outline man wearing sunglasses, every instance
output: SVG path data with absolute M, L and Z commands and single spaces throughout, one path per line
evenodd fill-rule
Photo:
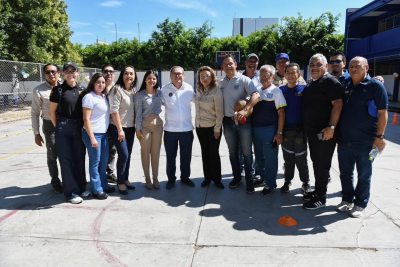
M 346 62 L 346 58 L 343 52 L 337 52 L 333 54 L 332 54 L 329 59 L 328 69 L 329 73 L 337 78 L 342 85 L 349 76 L 349 73 L 345 70 Z
M 44 142 L 47 150 L 47 162 L 48 168 L 51 178 L 51 184 L 54 190 L 59 193 L 63 193 L 62 185 L 58 175 L 59 173 L 57 163 L 57 157 L 55 145 L 55 129 L 50 119 L 48 110 L 49 104 L 49 98 L 52 88 L 59 85 L 60 72 L 58 66 L 54 64 L 46 64 L 43 68 L 45 79 L 43 83 L 34 88 L 32 96 L 31 117 L 33 131 L 35 138 L 35 142 L 38 146 L 42 146 Z M 40 116 L 42 119 L 42 130 L 45 138 L 45 142 L 40 133 Z
M 110 139 L 110 135 L 108 135 L 109 139 L 109 154 L 107 166 L 107 181 L 111 183 L 116 183 L 117 179 L 116 173 L 115 166 L 116 157 L 115 156 L 117 151 L 115 146 L 111 140 Z M 113 66 L 109 64 L 105 64 L 102 68 L 102 72 L 104 76 L 106 85 L 106 94 L 108 94 L 113 86 L 114 86 L 114 70 Z

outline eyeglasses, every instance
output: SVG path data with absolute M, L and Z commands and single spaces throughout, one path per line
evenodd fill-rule
M 104 70 L 103 73 L 107 74 L 108 73 L 112 73 L 110 74 L 114 73 L 114 70 Z
M 329 64 L 339 64 L 343 61 L 341 60 L 331 60 L 330 59 Z
M 52 74 L 53 75 L 57 73 L 59 71 L 51 70 L 47 70 L 44 72 L 47 76 L 48 75 Z

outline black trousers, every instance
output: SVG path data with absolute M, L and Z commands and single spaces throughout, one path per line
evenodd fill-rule
M 219 148 L 220 144 L 221 136 L 217 139 L 215 139 L 214 134 L 214 127 L 199 127 L 201 128 L 196 128 L 196 132 L 200 143 L 202 155 L 203 171 L 205 180 L 212 181 L 210 180 L 217 181 L 221 181 L 221 164 L 219 152 Z
M 315 193 L 317 197 L 326 198 L 328 180 L 330 176 L 331 163 L 333 155 L 336 145 L 336 140 L 335 138 L 325 141 L 318 140 L 317 135 L 311 135 L 307 137 L 309 146 L 310 154 L 311 159 L 313 163 L 314 174 L 315 178 Z
M 307 143 L 304 131 L 300 128 L 297 129 L 285 129 L 283 142 L 281 146 L 283 154 L 285 170 L 284 169 L 285 181 L 289 182 L 293 179 L 296 165 L 299 173 L 300 179 L 303 183 L 309 183 L 309 171 L 307 161 Z

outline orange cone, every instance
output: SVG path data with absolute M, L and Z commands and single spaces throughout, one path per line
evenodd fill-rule
M 394 113 L 393 116 L 392 125 L 397 125 L 398 123 L 398 113 Z
M 286 227 L 292 227 L 297 225 L 297 221 L 292 217 L 287 215 L 280 217 L 278 221 L 279 224 Z

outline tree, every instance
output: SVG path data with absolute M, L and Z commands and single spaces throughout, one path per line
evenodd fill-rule
M 61 0 L 32 0 L 28 1 L 22 0 L 7 1 L 1 0 L 0 11 L 0 32 L 2 36 L 0 39 L 0 55 L 5 59 L 22 61 L 49 62 L 61 63 L 69 61 L 81 62 L 81 58 L 70 41 L 71 33 L 68 23 L 68 17 L 66 11 L 66 4 Z
M 328 12 L 314 19 L 309 18 L 305 19 L 299 14 L 298 18 L 292 17 L 287 17 L 283 18 L 283 22 L 278 29 L 279 38 L 276 53 L 283 52 L 289 53 L 292 61 L 296 62 L 302 65 L 308 64 L 308 61 L 311 56 L 316 53 L 322 53 L 327 56 L 333 52 L 343 49 L 343 35 L 336 34 L 337 23 L 339 16 L 334 16 Z

